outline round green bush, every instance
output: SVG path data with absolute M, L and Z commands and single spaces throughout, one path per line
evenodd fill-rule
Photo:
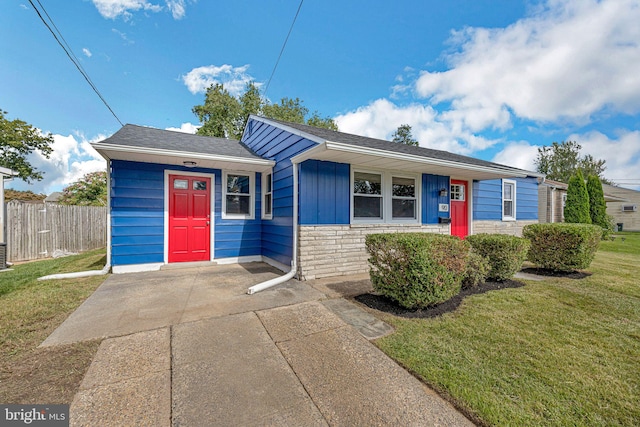
M 531 248 L 528 255 L 528 259 L 539 267 L 557 271 L 570 271 L 587 268 L 591 263 L 598 248 L 602 233 L 602 228 L 596 225 L 584 224 L 554 223 L 544 223 L 542 224 L 531 224 L 524 227 L 523 235 L 531 241 Z
M 366 237 L 365 245 L 370 255 L 369 262 L 371 267 L 370 276 L 375 291 L 395 301 L 403 307 L 410 309 L 426 308 L 448 300 L 459 293 L 464 275 L 469 249 L 468 243 L 454 236 L 425 233 L 396 233 L 392 234 L 373 234 Z
M 528 240 L 515 236 L 499 234 L 479 234 L 468 236 L 466 239 L 470 244 L 474 252 L 488 259 L 490 268 L 487 277 L 494 280 L 503 281 L 512 278 L 521 267 L 527 256 L 530 244 Z
M 462 284 L 462 288 L 465 289 L 476 287 L 485 282 L 488 276 L 490 269 L 489 259 L 480 255 L 472 250 L 469 254 L 467 261 L 463 280 Z

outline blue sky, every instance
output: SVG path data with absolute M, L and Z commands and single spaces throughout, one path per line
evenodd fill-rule
M 575 140 L 583 146 L 582 152 L 607 161 L 606 177 L 624 185 L 640 186 L 640 1 L 572 1 L 458 0 L 446 1 L 305 0 L 267 95 L 274 102 L 285 96 L 302 98 L 310 109 L 335 118 L 342 131 L 387 139 L 400 124 L 409 123 L 421 144 L 532 170 L 538 147 L 562 140 Z M 296 0 L 250 1 L 161 0 L 40 0 L 89 75 L 122 122 L 192 132 L 199 123 L 190 109 L 203 101 L 205 88 L 212 82 L 221 82 L 233 90 L 240 90 L 248 80 L 266 85 L 300 1 Z M 43 181 L 30 185 L 16 181 L 9 186 L 48 194 L 106 165 L 88 143 L 112 135 L 120 126 L 63 52 L 27 0 L 8 1 L 0 15 L 0 106 L 11 119 L 20 118 L 55 136 L 54 153 L 48 161 L 35 153 L 30 160 L 46 173 Z

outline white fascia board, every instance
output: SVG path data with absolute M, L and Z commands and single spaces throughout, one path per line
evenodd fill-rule
M 250 115 L 249 120 L 253 119 L 278 128 L 288 132 L 295 135 L 302 137 L 316 143 L 321 144 L 325 142 L 325 140 L 312 134 L 308 133 L 292 127 L 285 125 L 281 123 L 275 122 L 267 118 L 254 115 Z M 245 129 L 246 132 L 246 126 Z
M 338 151 L 347 153 L 365 155 L 378 157 L 428 165 L 450 167 L 450 168 L 481 172 L 486 172 L 505 175 L 515 177 L 521 177 L 534 176 L 534 173 L 530 173 L 526 171 L 513 170 L 507 167 L 503 168 L 493 168 L 489 167 L 456 162 L 419 156 L 408 154 L 351 145 L 337 142 L 325 141 L 319 145 L 291 158 L 292 163 L 299 163 L 318 156 L 318 155 L 327 151 Z
M 171 150 L 156 149 L 141 147 L 124 146 L 111 144 L 91 143 L 93 148 L 106 158 L 105 154 L 101 153 L 101 150 L 125 153 L 134 153 L 154 155 L 178 157 L 182 158 L 208 160 L 256 165 L 271 167 L 275 165 L 275 161 L 266 159 L 238 157 L 201 153 L 188 152 Z
M 8 168 L 2 167 L 0 167 L 0 175 L 8 177 L 18 176 L 18 172 L 16 172 Z

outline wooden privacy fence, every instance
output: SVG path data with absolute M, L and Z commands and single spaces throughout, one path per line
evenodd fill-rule
M 7 259 L 12 262 L 38 259 L 52 256 L 56 253 L 65 252 L 80 252 L 95 249 L 106 246 L 107 207 L 77 206 L 67 206 L 52 204 L 39 204 L 16 202 L 7 203 L 6 227 Z

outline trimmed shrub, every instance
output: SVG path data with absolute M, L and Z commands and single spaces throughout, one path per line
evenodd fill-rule
M 512 278 L 521 267 L 527 256 L 530 244 L 528 240 L 515 236 L 499 234 L 479 234 L 468 236 L 466 240 L 470 243 L 473 251 L 487 259 L 490 267 L 487 277 L 494 280 L 503 281 Z
M 459 293 L 469 251 L 468 243 L 454 236 L 425 233 L 396 233 L 392 234 L 375 234 L 367 235 L 365 245 L 370 255 L 369 262 L 371 267 L 370 276 L 374 289 L 381 294 L 395 301 L 400 305 L 409 309 L 425 308 L 446 301 Z
M 566 201 L 563 213 L 564 213 L 564 219 L 566 223 L 580 223 L 589 224 L 591 223 L 591 219 L 589 211 L 589 197 L 583 175 L 581 171 L 577 170 L 576 174 L 569 178 Z
M 602 228 L 596 225 L 582 224 L 552 223 L 531 224 L 524 227 L 523 235 L 531 241 L 531 247 L 528 256 L 528 260 L 542 268 L 558 271 L 570 271 L 587 268 L 591 263 L 598 248 L 602 233 Z
M 611 231 L 611 223 L 606 212 L 606 206 L 601 181 L 597 176 L 589 174 L 586 185 L 589 198 L 589 203 L 591 223 L 599 226 L 603 228 L 603 233 L 602 238 L 607 239 Z
M 484 257 L 471 250 L 467 259 L 466 267 L 462 284 L 462 288 L 465 289 L 475 287 L 485 282 L 490 270 L 489 260 L 485 257 Z

